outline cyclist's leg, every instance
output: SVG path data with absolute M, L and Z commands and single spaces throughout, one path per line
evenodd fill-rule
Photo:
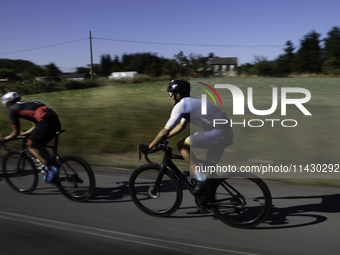
M 220 140 L 216 145 L 209 147 L 206 155 L 206 159 L 214 163 L 214 164 L 218 164 L 221 158 L 226 147 L 227 147 L 233 144 L 233 139 L 234 137 L 232 129 L 228 129 L 223 132 L 223 135 L 220 136 Z
M 197 158 L 193 152 L 190 149 L 191 142 L 190 141 L 190 136 L 186 137 L 184 137 L 179 140 L 177 144 L 178 149 L 186 162 L 190 167 L 191 169 L 195 174 L 197 179 L 199 180 L 203 180 L 206 178 L 205 174 L 197 170 L 199 169 L 198 165 L 199 166 L 197 159 Z
M 213 130 L 209 131 L 204 131 L 196 132 L 192 134 L 187 137 L 181 138 L 177 144 L 178 148 L 186 162 L 194 172 L 198 181 L 204 181 L 207 177 L 205 173 L 200 169 L 197 158 L 193 152 L 190 148 L 191 146 L 195 148 L 208 148 L 219 143 L 220 139 L 220 131 Z
M 30 153 L 35 157 L 45 164 L 47 163 L 46 160 L 47 156 L 46 153 L 46 147 L 44 151 L 43 146 L 42 140 L 46 134 L 46 124 L 47 126 L 46 120 L 41 120 L 43 121 L 38 122 L 30 137 L 27 141 L 27 147 Z
M 209 131 L 203 131 L 195 133 L 191 136 L 190 135 L 190 140 L 193 148 L 203 148 L 208 149 L 207 156 L 205 159 L 213 164 L 217 163 L 221 157 L 226 146 L 233 144 L 232 143 L 233 136 L 232 134 L 232 130 L 226 130 L 214 129 Z M 206 176 L 205 177 L 206 180 L 209 176 L 212 177 L 210 172 L 204 171 Z M 227 138 L 228 142 L 224 142 Z M 205 170 L 209 169 L 209 165 L 208 167 Z M 200 185 L 197 186 L 198 190 Z M 208 183 L 208 179 L 207 181 L 206 183 Z M 206 184 L 202 184 L 203 186 Z
M 46 157 L 47 158 L 49 154 L 46 148 L 41 146 L 38 146 L 32 143 L 28 143 L 27 146 L 28 151 L 36 158 L 39 159 L 45 166 L 47 163 Z
M 42 163 L 46 165 L 49 163 L 47 159 L 49 155 L 48 151 L 44 145 L 50 142 L 55 137 L 55 133 L 61 129 L 61 126 L 58 117 L 54 116 L 49 117 L 45 118 L 38 122 L 36 127 L 33 131 L 30 138 L 27 143 L 27 147 L 30 153 L 35 157 L 39 159 Z
M 197 160 L 196 156 L 192 153 L 190 151 L 190 137 L 188 136 L 180 139 L 177 143 L 177 147 L 184 159 L 189 166 L 197 164 Z

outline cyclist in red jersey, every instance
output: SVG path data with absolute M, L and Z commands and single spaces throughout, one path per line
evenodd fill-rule
M 19 93 L 15 92 L 9 92 L 2 97 L 2 102 L 4 106 L 8 108 L 8 113 L 12 123 L 12 133 L 7 136 L 0 135 L 0 139 L 5 139 L 5 140 L 14 138 L 20 135 L 26 135 L 31 134 L 30 138 L 27 141 L 27 148 L 31 154 L 42 162 L 47 168 L 48 174 L 46 180 L 47 182 L 51 182 L 58 171 L 56 167 L 49 164 L 48 158 L 49 154 L 46 147 L 42 146 L 53 140 L 56 133 L 61 130 L 61 125 L 57 114 L 49 107 L 40 102 L 34 101 L 20 101 L 21 97 Z M 28 130 L 24 132 L 21 130 L 20 119 L 21 118 L 31 121 L 32 127 Z

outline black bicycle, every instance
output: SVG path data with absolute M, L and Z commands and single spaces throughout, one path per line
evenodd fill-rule
M 136 206 L 145 213 L 154 216 L 164 217 L 173 214 L 179 208 L 182 201 L 183 195 L 182 187 L 180 183 L 181 181 L 195 198 L 195 202 L 200 208 L 211 210 L 217 218 L 227 225 L 239 228 L 249 228 L 254 227 L 264 221 L 271 209 L 272 203 L 271 193 L 266 184 L 258 177 L 250 173 L 234 172 L 236 173 L 228 173 L 209 179 L 209 183 L 206 185 L 202 194 L 193 194 L 196 184 L 195 179 L 190 179 L 190 173 L 186 171 L 181 172 L 172 161 L 172 159 L 183 159 L 183 156 L 172 154 L 172 149 L 167 146 L 167 141 L 144 155 L 148 163 L 141 166 L 134 170 L 129 179 L 129 192 L 132 199 Z M 164 156 L 161 165 L 153 162 L 148 158 L 148 154 L 157 152 L 158 151 L 164 151 Z M 208 161 L 200 161 L 208 164 Z
M 45 175 L 47 174 L 44 169 L 44 165 L 29 152 L 26 147 L 28 136 L 19 136 L 15 138 L 1 141 L 1 145 L 9 152 L 3 156 L 2 167 L 5 179 L 11 188 L 21 193 L 28 194 L 32 193 L 36 188 L 38 184 L 38 173 L 40 172 Z M 53 183 L 58 187 L 62 194 L 71 200 L 76 201 L 85 201 L 91 197 L 95 189 L 95 177 L 91 167 L 85 160 L 78 156 L 72 155 L 65 155 L 60 157 L 57 152 L 59 135 L 66 130 L 62 130 L 56 133 L 53 146 L 46 145 L 46 147 L 52 149 L 52 160 L 53 165 L 59 165 L 60 169 Z M 22 148 L 20 151 L 16 150 L 11 150 L 6 147 L 5 143 L 15 140 L 22 140 Z

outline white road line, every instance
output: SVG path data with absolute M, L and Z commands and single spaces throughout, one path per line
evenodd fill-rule
M 85 234 L 93 235 L 116 240 L 128 242 L 155 247 L 159 247 L 172 250 L 181 250 L 182 247 L 187 249 L 194 248 L 201 250 L 207 250 L 221 252 L 227 252 L 231 254 L 252 255 L 260 255 L 258 254 L 237 251 L 204 246 L 185 243 L 148 237 L 130 234 L 122 232 L 107 230 L 79 225 L 57 221 L 35 217 L 19 214 L 1 211 L 0 212 L 0 218 L 32 224 L 57 229 Z

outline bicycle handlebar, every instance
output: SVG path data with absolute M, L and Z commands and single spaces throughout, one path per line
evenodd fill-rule
M 164 141 L 164 142 L 160 144 L 154 149 L 147 151 L 149 152 L 143 153 L 144 157 L 147 162 L 152 165 L 154 165 L 157 163 L 153 163 L 148 157 L 148 154 L 154 153 L 159 151 L 161 150 L 165 153 L 169 151 L 169 148 L 171 152 L 172 150 L 172 148 L 167 146 L 169 142 L 168 141 Z M 171 158 L 176 159 L 184 159 L 181 155 L 171 154 Z M 139 159 L 140 161 L 141 157 L 142 152 L 139 152 Z
M 0 142 L 0 147 L 4 147 L 5 150 L 10 151 L 10 149 L 8 149 L 5 145 L 6 142 L 15 141 L 13 140 L 18 140 L 22 139 L 23 140 L 28 138 L 30 136 L 26 135 L 23 135 L 25 136 L 19 136 L 9 139 L 1 139 Z

